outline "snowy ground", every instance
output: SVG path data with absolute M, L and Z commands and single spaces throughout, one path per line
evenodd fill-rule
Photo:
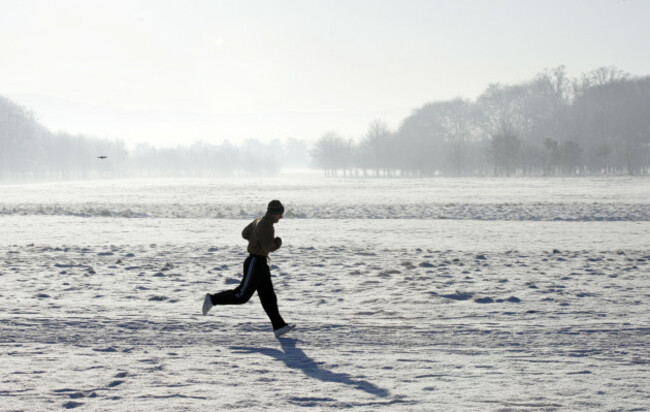
M 0 410 L 198 410 L 203 409 L 237 411 L 274 410 L 434 411 L 439 410 L 513 411 L 562 410 L 648 410 L 650 403 L 650 257 L 649 180 L 634 179 L 490 180 L 277 180 L 257 186 L 250 181 L 141 181 L 0 186 Z M 199 315 L 203 295 L 238 284 L 246 245 L 238 236 L 245 223 L 271 198 L 280 198 L 295 215 L 275 226 L 286 245 L 271 257 L 272 271 L 283 317 L 300 326 L 286 338 L 275 340 L 256 296 L 247 305 L 215 309 L 207 316 Z M 444 219 L 433 216 L 428 209 L 451 209 Z M 339 220 L 331 211 L 350 211 Z M 427 212 L 415 217 L 414 207 Z

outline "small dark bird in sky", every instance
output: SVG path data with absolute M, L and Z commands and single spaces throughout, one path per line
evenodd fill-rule
M 101 156 L 98 156 L 98 159 L 105 159 L 108 157 L 104 155 Z

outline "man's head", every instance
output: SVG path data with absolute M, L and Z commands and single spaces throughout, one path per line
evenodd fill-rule
M 275 223 L 276 223 L 281 219 L 284 212 L 284 207 L 279 200 L 273 200 L 268 204 L 267 211 L 267 215 L 270 215 Z

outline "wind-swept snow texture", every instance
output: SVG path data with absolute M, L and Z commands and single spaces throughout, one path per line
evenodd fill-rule
M 210 410 L 243 411 L 274 410 L 430 411 L 647 410 L 650 403 L 650 223 L 647 216 L 650 182 L 646 179 L 434 180 L 275 179 L 264 182 L 243 179 L 211 181 L 188 180 L 105 182 L 0 186 L 0 410 Z M 285 246 L 272 255 L 270 265 L 282 315 L 299 328 L 277 340 L 256 296 L 246 305 L 214 308 L 207 317 L 200 314 L 204 293 L 235 287 L 246 253 L 240 230 L 270 199 L 280 198 L 291 213 L 275 227 Z M 449 217 L 440 220 L 427 210 L 453 204 Z M 421 217 L 409 212 L 412 207 L 422 208 Z M 556 210 L 564 211 L 564 218 L 553 219 Z

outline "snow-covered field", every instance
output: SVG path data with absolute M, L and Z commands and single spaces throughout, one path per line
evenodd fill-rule
M 306 177 L 274 179 L 144 180 L 0 185 L 0 410 L 216 410 L 239 411 L 278 410 L 429 411 L 650 410 L 650 180 L 641 178 L 521 179 L 325 179 Z M 299 327 L 286 338 L 275 339 L 257 296 L 244 306 L 216 308 L 205 317 L 199 313 L 204 294 L 236 286 L 246 253 L 240 230 L 275 197 L 284 203 L 288 211 L 275 230 L 285 243 L 270 261 L 282 316 Z

